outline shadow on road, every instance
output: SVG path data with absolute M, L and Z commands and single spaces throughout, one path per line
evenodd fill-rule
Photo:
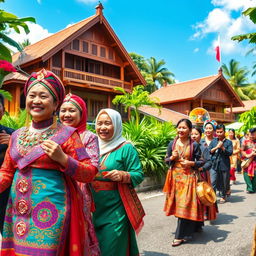
M 232 195 L 231 193 L 231 195 L 227 200 L 228 202 L 233 203 L 243 202 L 244 201 L 246 197 L 244 196 Z
M 235 215 L 231 215 L 224 213 L 218 213 L 217 218 L 215 221 L 212 221 L 212 224 L 215 225 L 229 224 L 233 222 L 233 220 L 238 218 L 239 217 Z
M 142 256 L 171 256 L 168 254 L 162 253 L 151 251 L 146 251 L 144 250 L 141 255 Z

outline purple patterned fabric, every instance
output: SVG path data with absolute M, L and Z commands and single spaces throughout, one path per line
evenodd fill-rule
M 68 156 L 68 163 L 66 168 L 61 170 L 66 174 L 70 176 L 73 176 L 75 174 L 78 167 L 78 162 L 74 159 L 72 157 Z
M 17 163 L 19 169 L 23 169 L 24 168 L 36 160 L 40 157 L 45 153 L 41 147 L 41 145 L 35 146 L 31 152 L 24 156 L 21 155 L 17 149 L 16 144 L 17 146 L 17 140 L 20 133 L 23 128 L 21 128 L 13 133 L 12 136 L 12 143 L 10 151 L 10 155 L 13 160 Z M 60 145 L 67 141 L 70 137 L 75 131 L 76 130 L 75 128 L 61 125 L 59 125 L 59 129 L 56 134 L 50 139 L 52 140 Z
M 90 158 L 90 157 L 85 148 L 86 147 L 80 147 L 82 148 L 77 148 L 76 150 L 77 156 L 79 161 L 89 158 Z

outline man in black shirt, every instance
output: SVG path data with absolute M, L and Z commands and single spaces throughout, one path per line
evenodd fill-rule
M 6 151 L 7 150 L 10 139 L 10 135 L 12 134 L 14 130 L 10 128 L 4 126 L 0 124 L 0 166 L 2 165 Z M 4 219 L 5 215 L 6 208 L 10 190 L 10 188 L 1 193 L 0 194 L 0 232 L 2 235 Z M 0 93 L 0 120 L 1 120 L 5 110 L 4 107 L 4 99 L 2 95 Z
M 218 126 L 217 124 L 216 130 L 217 138 L 214 138 L 211 142 L 209 146 L 209 149 L 212 157 L 212 168 L 210 172 L 212 185 L 215 191 L 218 189 L 220 191 L 221 195 L 220 203 L 225 203 L 226 201 L 226 196 L 227 192 L 230 188 L 230 156 L 232 155 L 233 151 L 233 146 L 231 141 L 225 138 L 225 127 L 223 124 L 219 124 Z

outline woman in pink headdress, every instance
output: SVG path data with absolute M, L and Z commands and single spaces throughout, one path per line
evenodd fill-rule
M 57 124 L 55 114 L 62 104 L 66 92 L 60 79 L 51 72 L 44 69 L 37 73 L 33 73 L 28 79 L 24 88 L 24 93 L 26 97 L 26 109 L 33 122 L 14 132 L 11 139 L 3 164 L 0 170 L 0 194 L 12 184 L 5 217 L 2 243 L 1 256 L 12 256 L 17 255 L 32 256 L 69 256 L 91 256 L 89 249 L 89 224 L 86 219 L 83 210 L 83 196 L 76 182 L 92 182 L 98 170 L 91 162 L 78 133 L 75 128 Z
M 87 117 L 87 111 L 86 104 L 83 99 L 76 95 L 72 94 L 68 94 L 65 98 L 62 105 L 61 105 L 59 117 L 62 124 L 66 126 L 70 126 L 76 128 L 79 134 L 87 152 L 91 160 L 92 165 L 94 165 L 98 170 L 99 164 L 99 152 L 98 139 L 96 135 L 86 129 Z M 99 248 L 98 243 L 92 222 L 91 216 L 91 212 L 94 211 L 94 204 L 92 198 L 91 191 L 88 183 L 82 183 L 78 182 L 79 185 L 83 193 L 85 204 L 84 211 L 89 224 L 89 229 L 90 249 L 93 255 L 99 255 Z

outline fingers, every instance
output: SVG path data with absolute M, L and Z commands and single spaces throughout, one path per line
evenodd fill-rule
M 106 178 L 110 179 L 114 181 L 120 181 L 122 177 L 121 176 L 120 172 L 117 170 L 113 170 L 109 172 L 105 175 L 104 174 L 104 178 Z

